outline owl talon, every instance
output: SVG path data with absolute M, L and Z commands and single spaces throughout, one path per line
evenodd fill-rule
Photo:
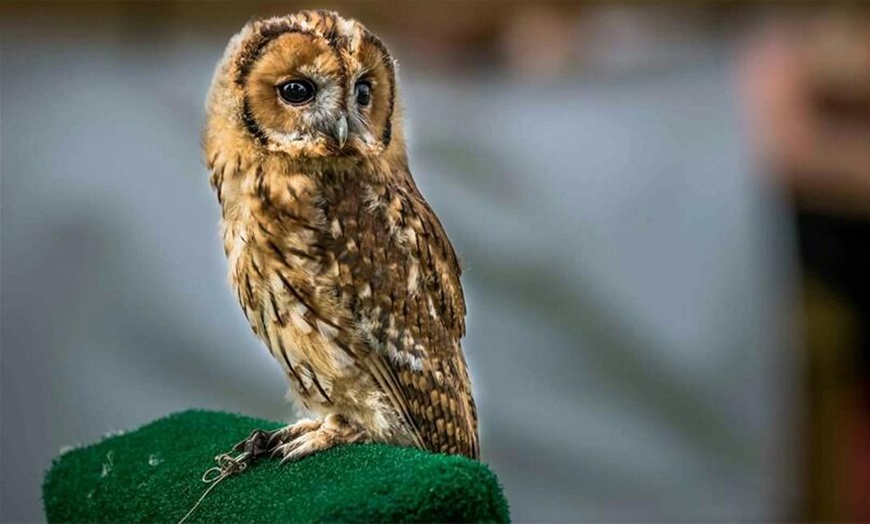
M 264 453 L 271 453 L 271 457 L 274 458 L 281 454 L 279 450 L 304 435 L 310 432 L 315 431 L 321 427 L 323 421 L 315 419 L 301 419 L 294 424 L 272 431 L 269 436 Z
M 271 452 L 271 457 L 274 459 L 281 457 L 281 465 L 301 458 L 307 454 L 296 453 L 305 443 L 306 434 L 291 441 L 276 446 Z
M 285 439 L 285 435 L 287 431 L 287 427 L 285 427 L 273 431 L 268 441 L 267 446 L 268 450 L 273 450 L 281 444 Z
M 240 453 L 246 453 L 249 458 L 254 459 L 266 454 L 271 448 L 271 439 L 274 438 L 274 432 L 269 432 L 261 429 L 257 429 L 252 431 L 250 435 L 245 439 L 239 442 L 233 446 L 233 451 Z
M 299 438 L 298 440 L 284 445 L 279 449 L 279 454 L 283 455 L 279 464 L 283 465 L 289 462 L 297 460 L 301 458 L 306 455 L 296 453 L 296 451 L 303 445 L 299 442 Z
M 315 426 L 310 422 L 316 422 L 316 427 L 298 434 L 295 438 L 289 439 L 271 450 L 273 459 L 282 455 L 281 465 L 298 460 L 320 451 L 328 449 L 338 445 L 365 441 L 367 433 L 362 428 L 345 422 L 343 418 L 331 414 L 325 423 L 321 421 L 309 421 L 309 427 Z
M 279 457 L 286 457 L 289 452 L 289 448 L 291 447 L 292 441 L 290 442 L 284 443 L 277 446 L 271 450 L 271 458 L 275 459 Z

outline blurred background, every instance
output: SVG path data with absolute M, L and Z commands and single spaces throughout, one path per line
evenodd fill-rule
M 3 2 L 0 14 L 0 117 L 2 320 L 0 395 L 0 521 L 41 521 L 40 478 L 58 452 L 193 406 L 292 421 L 282 372 L 252 335 L 226 282 L 226 265 L 217 231 L 219 213 L 199 152 L 205 93 L 227 40 L 250 18 L 324 6 L 358 19 L 383 37 L 400 64 L 412 171 L 463 258 L 469 327 L 465 345 L 480 411 L 483 459 L 500 475 L 516 521 L 870 521 L 870 65 L 870 10 L 855 4 L 799 5 L 696 2 L 677 4 L 533 2 Z

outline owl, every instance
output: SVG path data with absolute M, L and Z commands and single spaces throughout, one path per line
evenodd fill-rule
M 217 67 L 207 99 L 207 119 L 203 140 L 210 180 L 221 209 L 221 229 L 231 285 L 254 333 L 263 341 L 288 378 L 292 398 L 311 416 L 270 434 L 268 449 L 288 462 L 343 443 L 380 442 L 478 458 L 477 416 L 461 342 L 465 332 L 465 305 L 456 254 L 437 217 L 416 186 L 408 166 L 394 60 L 381 40 L 358 22 L 328 11 L 306 11 L 293 15 L 252 21 L 233 37 Z

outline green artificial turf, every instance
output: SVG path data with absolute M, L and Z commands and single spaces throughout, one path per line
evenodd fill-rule
M 445 522 L 509 522 L 508 506 L 495 476 L 485 465 L 462 457 L 432 454 L 418 450 L 377 444 L 340 446 L 280 467 L 278 459 L 261 459 L 239 474 L 228 477 L 213 489 L 187 522 L 338 522 Z M 200 478 L 205 470 L 215 465 L 214 456 L 228 451 L 254 429 L 278 428 L 278 423 L 219 412 L 189 411 L 162 418 L 137 430 L 107 438 L 96 444 L 70 451 L 58 457 L 44 479 L 43 496 L 47 519 L 51 522 L 176 522 L 183 517 L 207 488 Z

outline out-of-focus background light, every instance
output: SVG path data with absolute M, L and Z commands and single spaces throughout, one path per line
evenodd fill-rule
M 41 476 L 59 450 L 193 406 L 292 420 L 279 367 L 253 337 L 229 289 L 217 229 L 219 212 L 201 160 L 199 136 L 211 73 L 228 40 L 250 17 L 283 14 L 305 8 L 330 8 L 357 19 L 382 36 L 399 61 L 413 173 L 462 256 L 469 313 L 466 346 L 479 405 L 483 458 L 500 475 L 516 521 L 809 520 L 870 520 L 870 141 L 870 10 L 861 4 L 788 5 L 700 2 L 689 4 L 530 2 L 3 2 L 0 6 L 0 186 L 2 346 L 0 350 L 0 521 L 41 521 Z

